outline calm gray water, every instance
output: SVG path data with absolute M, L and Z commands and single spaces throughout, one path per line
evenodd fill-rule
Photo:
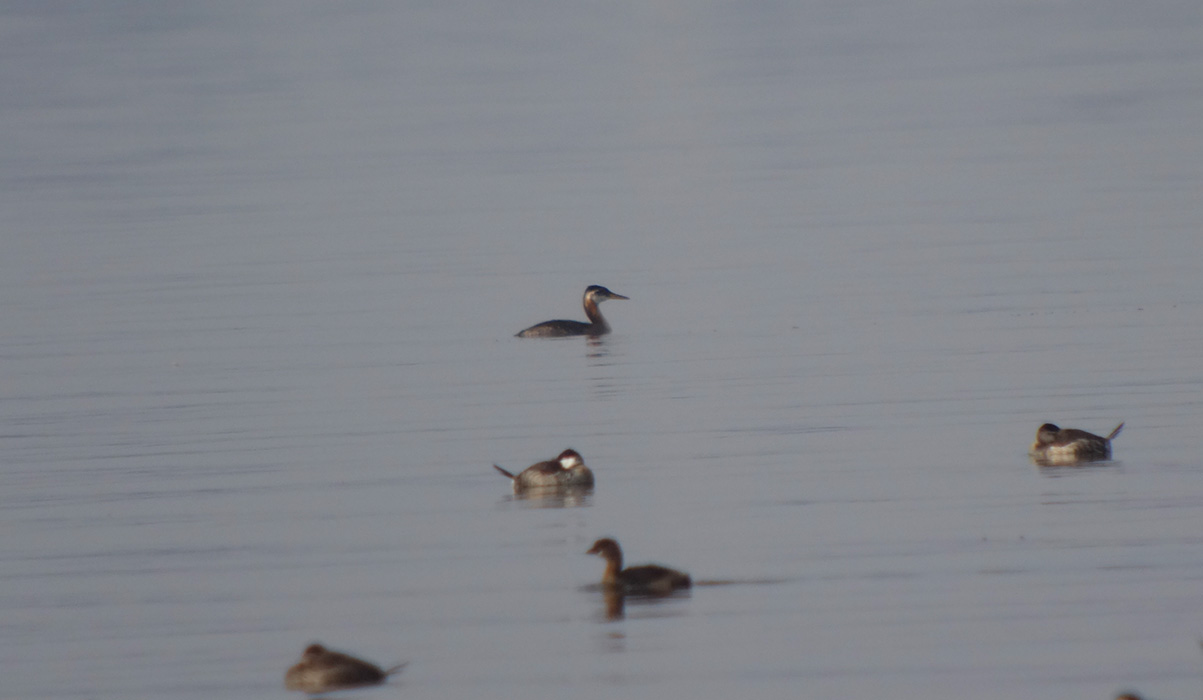
M 411 662 L 388 686 L 353 693 L 362 698 L 1107 698 L 1128 687 L 1162 700 L 1203 696 L 1203 216 L 1203 13 L 1198 2 L 895 2 L 823 3 L 7 3 L 0 10 L 0 309 L 0 656 L 3 698 L 163 699 L 288 698 L 281 676 L 313 639 L 384 664 Z M 715 583 L 676 600 L 628 603 L 620 620 L 607 620 L 589 544 L 603 534 L 620 539 L 631 562 L 658 560 Z M 597 473 L 598 489 L 580 504 L 514 500 L 490 464 L 520 468 L 573 446 Z M 1041 472 L 1025 456 L 1037 426 L 1047 420 L 1104 434 L 1126 420 L 1110 464 Z M 513 332 L 547 318 L 583 318 L 578 297 L 593 282 L 632 298 L 603 306 L 616 332 L 599 342 L 515 340 Z

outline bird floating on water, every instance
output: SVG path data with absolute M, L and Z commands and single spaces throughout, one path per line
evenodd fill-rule
M 520 494 L 531 490 L 548 489 L 588 488 L 594 486 L 594 475 L 585 464 L 580 454 L 572 449 L 566 449 L 554 459 L 534 464 L 516 475 L 495 464 L 494 468 L 503 475 L 511 479 L 515 494 Z
M 691 577 L 686 573 L 655 564 L 643 565 L 622 569 L 623 555 L 618 542 L 610 538 L 603 538 L 597 540 L 586 553 L 598 555 L 606 560 L 606 567 L 600 585 L 609 590 L 615 590 L 624 594 L 658 596 L 668 595 L 675 591 L 691 588 Z
M 1048 423 L 1042 425 L 1038 428 L 1035 441 L 1030 448 L 1029 455 L 1040 466 L 1065 466 L 1110 459 L 1111 455 L 1111 442 L 1121 431 L 1125 424 L 1121 422 L 1106 438 L 1078 429 L 1063 429 L 1054 424 Z
M 315 642 L 305 649 L 299 662 L 290 668 L 285 675 L 285 689 L 317 694 L 333 691 L 381 684 L 391 675 L 399 672 L 406 664 L 401 664 L 385 670 L 373 664 L 342 653 L 330 650 Z
M 517 333 L 516 337 L 526 338 L 578 336 L 582 335 L 594 337 L 610 333 L 610 327 L 598 308 L 599 303 L 609 299 L 628 300 L 628 297 L 612 292 L 606 288 L 598 285 L 591 285 L 584 291 L 583 304 L 588 323 L 570 320 L 552 320 L 534 325 Z

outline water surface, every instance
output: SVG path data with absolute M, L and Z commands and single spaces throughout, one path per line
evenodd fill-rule
M 1203 687 L 1203 482 L 1201 468 L 1203 151 L 1201 10 L 1193 3 L 809 4 L 610 4 L 594 6 L 268 2 L 250 6 L 9 4 L 2 13 L 5 157 L 0 163 L 2 429 L 0 651 L 9 698 L 284 698 L 282 675 L 312 640 L 406 671 L 363 697 L 847 697 L 1104 698 L 1133 687 L 1154 698 L 1197 697 Z M 595 588 L 603 564 L 583 551 L 605 534 L 620 539 L 630 562 L 659 561 L 714 582 L 678 599 L 629 602 L 615 621 Z M 578 504 L 515 500 L 490 464 L 516 468 L 577 448 L 598 476 L 597 490 Z M 1040 471 L 1024 452 L 1044 421 L 1104 433 L 1126 420 L 1111 464 Z M 616 332 L 600 341 L 513 339 L 515 331 L 548 318 L 583 318 L 579 294 L 591 283 L 631 297 L 602 306 Z

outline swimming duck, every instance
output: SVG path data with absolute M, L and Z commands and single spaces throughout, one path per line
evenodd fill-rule
M 572 449 L 566 449 L 553 460 L 536 463 L 516 475 L 495 464 L 494 468 L 503 475 L 511 479 L 515 493 L 522 493 L 532 489 L 587 488 L 594 486 L 594 478 L 592 472 L 584 463 L 581 455 Z
M 688 574 L 655 564 L 643 565 L 622 569 L 623 557 L 619 544 L 612 538 L 603 538 L 597 540 L 586 553 L 598 555 L 606 560 L 606 568 L 601 581 L 602 586 L 608 589 L 617 590 L 625 594 L 644 595 L 667 595 L 677 590 L 688 589 L 691 585 L 691 580 Z
M 385 670 L 375 665 L 339 652 L 329 650 L 316 642 L 305 649 L 300 661 L 285 673 L 285 689 L 316 694 L 383 683 L 387 677 L 400 671 L 406 664 L 401 664 Z
M 1035 441 L 1030 448 L 1029 455 L 1034 461 L 1043 466 L 1064 466 L 1087 462 L 1111 459 L 1110 443 L 1120 432 L 1125 424 L 1121 422 L 1106 438 L 1078 429 L 1061 429 L 1056 424 L 1046 423 L 1038 428 Z

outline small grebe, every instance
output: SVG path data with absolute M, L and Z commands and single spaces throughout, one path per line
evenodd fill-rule
M 566 449 L 555 459 L 534 464 L 516 475 L 494 464 L 494 468 L 503 475 L 511 479 L 515 493 L 521 493 L 530 489 L 585 488 L 594 486 L 594 478 L 592 472 L 584 463 L 581 455 L 572 449 Z
M 517 333 L 516 337 L 528 338 L 537 337 L 559 337 L 585 335 L 594 337 L 610 333 L 610 328 L 597 305 L 608 299 L 628 300 L 628 297 L 614 293 L 602 286 L 592 285 L 585 290 L 583 304 L 589 323 L 569 320 L 553 320 L 537 324 Z
M 1122 430 L 1124 423 L 1120 423 L 1106 438 L 1076 429 L 1062 429 L 1052 423 L 1046 423 L 1038 429 L 1035 441 L 1030 448 L 1029 455 L 1038 464 L 1044 466 L 1063 466 L 1092 461 L 1106 460 L 1111 457 L 1110 443 Z
M 315 694 L 384 683 L 387 677 L 400 671 L 406 664 L 401 664 L 385 670 L 375 665 L 347 655 L 327 649 L 316 642 L 305 649 L 300 661 L 285 673 L 285 689 Z
M 622 569 L 623 555 L 617 542 L 610 538 L 604 538 L 596 541 L 586 553 L 599 555 L 606 560 L 606 568 L 601 581 L 602 586 L 625 594 L 644 595 L 667 595 L 677 590 L 686 589 L 691 586 L 691 580 L 688 574 L 661 566 L 653 564 L 644 565 Z

